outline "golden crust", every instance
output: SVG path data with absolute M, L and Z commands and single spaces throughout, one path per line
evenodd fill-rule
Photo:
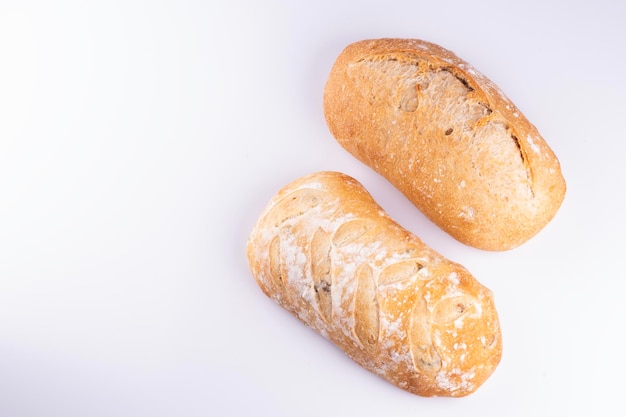
M 475 391 L 492 373 L 500 361 L 502 345 L 499 323 L 491 292 L 483 286 L 463 267 L 444 258 L 392 220 L 357 181 L 347 175 L 335 172 L 319 172 L 299 179 L 281 189 L 262 213 L 249 238 L 247 252 L 251 272 L 263 292 L 305 323 L 330 340 L 360 365 L 405 390 L 423 396 L 465 396 Z
M 330 73 L 324 92 L 324 112 L 329 129 L 340 144 L 357 158 L 385 177 L 433 222 L 456 239 L 468 245 L 487 250 L 507 250 L 522 244 L 541 230 L 555 215 L 564 198 L 566 187 L 557 158 L 536 129 L 498 87 L 466 62 L 444 48 L 424 41 L 403 39 L 379 39 L 362 41 L 349 45 L 338 57 Z

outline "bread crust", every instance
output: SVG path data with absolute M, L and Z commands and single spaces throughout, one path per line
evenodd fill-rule
M 520 245 L 538 233 L 555 215 L 564 198 L 566 187 L 558 159 L 537 130 L 497 86 L 474 68 L 451 52 L 437 45 L 419 40 L 401 39 L 379 39 L 356 42 L 350 45 L 340 54 L 332 68 L 324 92 L 324 114 L 331 133 L 342 146 L 357 158 L 385 177 L 433 222 L 456 239 L 468 245 L 487 250 L 507 250 Z
M 475 391 L 493 373 L 501 358 L 502 343 L 499 321 L 491 292 L 477 281 L 464 267 L 448 260 L 427 246 L 417 237 L 394 222 L 355 179 L 337 172 L 319 172 L 299 179 L 282 188 L 271 200 L 251 232 L 247 247 L 247 255 L 252 275 L 264 293 L 317 332 L 330 340 L 360 365 L 405 390 L 421 396 L 465 396 Z

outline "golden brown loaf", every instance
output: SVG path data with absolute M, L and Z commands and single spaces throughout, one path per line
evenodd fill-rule
M 557 158 L 536 129 L 504 94 L 493 83 L 467 63 L 446 49 L 424 41 L 401 39 L 365 40 L 349 45 L 338 57 L 331 71 L 324 91 L 324 112 L 330 130 L 340 144 L 357 158 L 385 177 L 438 226 L 462 243 L 486 250 L 505 250 L 518 246 L 536 234 L 552 219 L 562 202 L 566 188 Z
M 306 324 L 330 340 L 360 365 L 405 390 L 423 396 L 465 396 L 475 391 L 494 371 L 501 358 L 501 336 L 498 317 L 491 292 L 483 286 L 463 267 L 446 259 L 428 247 L 418 238 L 394 222 L 355 179 L 337 172 L 320 172 L 299 179 L 281 189 L 262 213 L 249 238 L 247 252 L 251 272 L 263 292 Z

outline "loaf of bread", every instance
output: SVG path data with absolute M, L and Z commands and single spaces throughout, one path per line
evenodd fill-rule
M 491 292 L 481 284 L 463 267 L 446 259 L 428 247 L 417 237 L 394 222 L 357 181 L 347 175 L 335 172 L 320 172 L 301 178 L 282 188 L 263 211 L 249 238 L 247 252 L 251 272 L 263 292 L 307 325 L 331 341 L 360 365 L 405 390 L 423 396 L 465 396 L 475 391 L 493 372 L 500 361 L 502 345 L 499 322 Z
M 468 245 L 487 250 L 507 250 L 520 245 L 539 232 L 553 217 L 562 203 L 566 188 L 558 160 L 537 130 L 497 86 L 466 62 L 442 47 L 419 40 L 395 39 L 378 39 L 358 42 L 350 45 L 340 54 L 331 70 L 324 92 L 324 114 L 331 133 L 346 150 L 386 178 L 434 223 L 458 240 Z

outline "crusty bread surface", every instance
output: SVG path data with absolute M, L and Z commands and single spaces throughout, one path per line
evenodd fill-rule
M 324 92 L 324 114 L 331 133 L 345 149 L 386 178 L 432 221 L 456 239 L 468 245 L 487 250 L 507 250 L 520 245 L 538 233 L 553 218 L 564 198 L 566 187 L 558 159 L 537 130 L 495 84 L 453 53 L 437 45 L 419 40 L 401 39 L 379 39 L 356 42 L 350 45 L 339 55 L 331 70 Z
M 334 343 L 358 364 L 403 389 L 422 396 L 466 396 L 480 387 L 494 371 L 500 360 L 502 345 L 500 327 L 492 293 L 482 285 L 462 266 L 448 260 L 427 246 L 417 237 L 394 222 L 356 179 L 337 172 L 319 172 L 301 178 L 285 186 L 271 200 L 260 216 L 249 237 L 247 255 L 251 272 L 263 292 L 307 325 Z

